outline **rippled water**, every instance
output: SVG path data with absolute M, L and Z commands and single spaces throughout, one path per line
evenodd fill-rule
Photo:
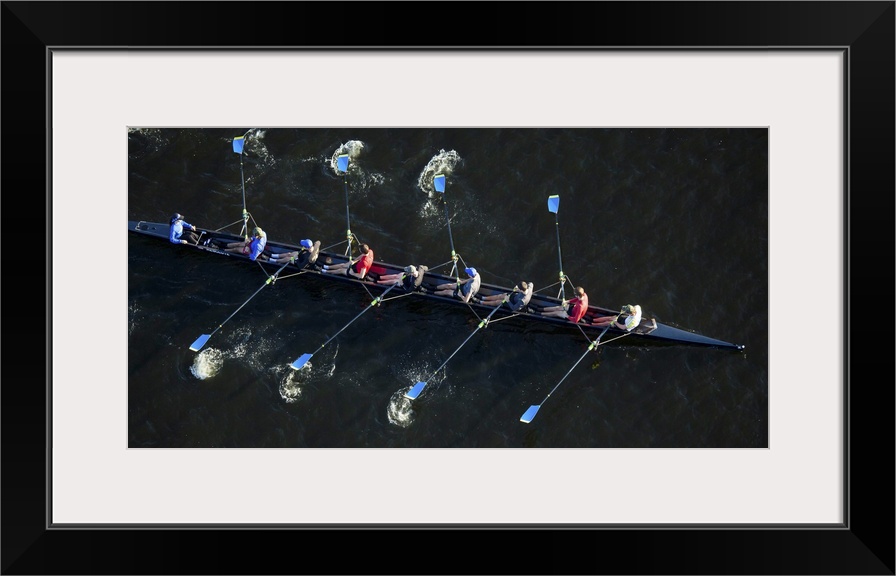
M 130 447 L 448 448 L 595 447 L 766 447 L 768 443 L 768 135 L 766 129 L 341 129 L 132 129 L 128 131 L 129 159 L 128 219 L 165 222 L 175 210 L 199 226 L 239 231 L 243 206 L 272 239 L 296 243 L 307 236 L 342 251 L 347 227 L 384 262 L 438 265 L 450 260 L 452 243 L 465 264 L 475 266 L 487 282 L 511 286 L 522 278 L 555 296 L 560 263 L 573 284 L 585 286 L 592 303 L 617 308 L 626 303 L 640 303 L 649 317 L 747 347 L 744 351 L 606 344 L 571 370 L 589 344 L 580 333 L 497 321 L 460 347 L 479 321 L 468 309 L 409 298 L 394 299 L 366 313 L 323 348 L 319 347 L 369 305 L 371 297 L 363 288 L 302 276 L 283 278 L 250 299 L 267 278 L 259 267 L 208 256 L 152 239 L 130 235 L 128 276 L 129 440 Z M 445 173 L 449 225 L 431 176 Z M 245 304 L 197 353 L 187 349 L 198 336 L 209 333 Z M 302 353 L 314 353 L 308 367 L 296 372 L 287 366 Z M 402 395 L 420 379 L 429 384 L 413 403 Z M 350 154 L 349 171 L 344 177 L 335 170 L 339 154 Z M 519 422 L 529 405 L 543 404 L 530 424 Z M 244 154 L 233 152 L 232 139 L 246 134 Z M 561 196 L 557 216 L 546 208 L 549 195 Z

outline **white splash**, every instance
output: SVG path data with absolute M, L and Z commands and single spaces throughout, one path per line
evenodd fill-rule
M 414 420 L 414 411 L 412 405 L 412 401 L 403 396 L 412 387 L 410 386 L 394 393 L 390 399 L 387 409 L 387 413 L 388 421 L 392 424 L 404 428 L 410 427 Z
M 352 171 L 353 165 L 353 161 L 359 156 L 365 147 L 365 144 L 361 141 L 351 140 L 339 146 L 329 160 L 329 164 L 334 174 L 340 174 L 337 169 L 337 165 L 338 157 L 344 154 L 348 154 L 349 158 L 349 164 L 347 170 Z
M 222 369 L 226 355 L 221 351 L 214 348 L 207 348 L 197 354 L 190 369 L 191 373 L 198 379 L 202 380 L 206 380 L 215 376 Z
M 297 371 L 290 366 L 285 367 L 285 372 L 282 376 L 279 388 L 279 392 L 282 398 L 288 403 L 294 403 L 302 398 L 304 387 L 322 376 L 328 378 L 332 377 L 335 372 L 335 354 L 338 353 L 338 346 L 334 346 L 335 350 L 334 355 L 334 360 L 326 361 L 320 361 L 320 368 L 315 368 L 315 363 L 310 359 L 300 368 Z
M 301 399 L 303 395 L 304 386 L 310 379 L 313 367 L 310 362 L 297 371 L 289 367 L 285 372 L 279 387 L 279 393 L 286 403 L 294 403 Z
M 387 406 L 387 416 L 390 423 L 405 428 L 414 423 L 413 401 L 408 399 L 404 395 L 418 382 L 427 377 L 427 387 L 422 394 L 431 393 L 433 388 L 437 388 L 439 383 L 445 379 L 444 370 L 439 370 L 437 375 L 431 374 L 432 367 L 426 359 L 414 359 L 406 358 L 404 362 L 397 362 L 401 366 L 410 366 L 398 373 L 398 380 L 408 382 L 408 386 L 404 387 L 393 393 Z M 424 362 L 416 366 L 411 364 L 417 360 Z M 432 362 L 438 361 L 434 358 Z
M 221 370 L 225 360 L 236 360 L 252 369 L 262 372 L 270 368 L 270 357 L 273 347 L 279 343 L 280 339 L 279 334 L 269 337 L 264 333 L 255 333 L 251 328 L 244 326 L 238 326 L 232 332 L 215 336 L 223 349 L 207 348 L 198 354 L 191 368 L 192 373 L 198 378 L 205 379 L 213 377 Z
M 264 139 L 267 131 L 260 129 L 253 129 L 246 133 L 246 140 L 247 148 L 251 150 L 253 154 L 257 156 L 263 166 L 267 168 L 276 164 L 276 159 L 267 148 Z
M 247 326 L 237 326 L 229 338 L 236 340 L 236 342 L 226 355 L 230 358 L 238 359 L 243 363 L 257 371 L 265 371 L 270 365 L 270 358 L 273 350 L 281 341 L 281 335 L 272 329 L 257 333 Z
M 447 178 L 453 173 L 455 168 L 462 160 L 458 153 L 454 150 L 447 152 L 443 149 L 430 160 L 419 176 L 417 186 L 430 198 L 439 193 L 434 190 L 433 177 L 438 174 L 444 174 Z

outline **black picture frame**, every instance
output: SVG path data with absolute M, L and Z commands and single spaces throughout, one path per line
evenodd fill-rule
M 2 2 L 3 150 L 7 282 L 2 401 L 2 570 L 4 574 L 179 574 L 370 573 L 663 574 L 894 574 L 894 401 L 891 312 L 877 318 L 893 300 L 894 200 L 894 2 L 572 2 L 466 3 L 340 2 Z M 44 257 L 49 248 L 44 228 L 32 227 L 27 244 L 18 241 L 24 221 L 31 227 L 48 208 L 33 205 L 49 182 L 49 52 L 53 47 L 116 48 L 284 47 L 380 47 L 400 49 L 555 47 L 681 49 L 776 49 L 843 50 L 848 58 L 844 82 L 845 130 L 845 311 L 844 496 L 846 521 L 842 526 L 668 527 L 595 530 L 461 527 L 285 530 L 148 527 L 61 530 L 48 528 L 47 503 L 47 391 L 50 381 L 29 374 L 29 367 L 50 365 L 46 352 L 32 332 L 34 310 L 47 310 L 46 294 L 34 285 L 60 289 L 66 279 L 33 276 L 48 273 Z M 90 235 L 74 255 L 89 258 L 102 249 Z M 89 160 L 90 150 L 74 151 Z

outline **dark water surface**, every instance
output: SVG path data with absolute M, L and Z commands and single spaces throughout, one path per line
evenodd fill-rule
M 195 225 L 239 231 L 245 190 L 245 207 L 271 239 L 295 244 L 307 237 L 344 251 L 347 189 L 350 229 L 383 262 L 439 265 L 451 259 L 451 238 L 464 263 L 476 267 L 486 282 L 511 286 L 521 278 L 533 281 L 537 291 L 558 295 L 558 221 L 564 273 L 587 290 L 592 303 L 614 308 L 638 302 L 648 317 L 747 347 L 741 352 L 680 346 L 654 347 L 611 342 L 585 358 L 545 402 L 530 425 L 518 421 L 529 405 L 539 404 L 584 353 L 588 343 L 578 332 L 496 323 L 472 337 L 435 377 L 431 375 L 476 328 L 477 318 L 465 308 L 410 298 L 397 299 L 365 314 L 319 352 L 314 351 L 368 305 L 371 297 L 361 287 L 301 276 L 281 280 L 259 292 L 196 353 L 188 348 L 199 335 L 210 333 L 251 297 L 267 278 L 259 266 L 214 257 L 134 234 L 128 238 L 128 426 L 130 447 L 443 448 L 763 448 L 768 446 L 768 133 L 766 129 L 287 129 L 250 129 L 241 163 L 231 143 L 247 129 L 141 129 L 129 129 L 128 219 L 164 222 L 177 210 Z M 438 171 L 446 175 L 450 230 L 431 179 Z M 335 173 L 334 160 L 339 153 L 352 154 L 347 178 Z M 304 352 L 315 352 L 310 368 L 294 372 L 288 365 Z M 420 379 L 430 384 L 415 402 L 402 395 Z M 547 207 L 547 197 L 556 193 L 561 199 L 557 220 Z

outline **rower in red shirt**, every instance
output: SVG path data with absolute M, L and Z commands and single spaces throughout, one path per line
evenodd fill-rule
M 360 279 L 364 278 L 374 262 L 374 251 L 366 244 L 360 245 L 361 255 L 355 262 L 350 260 L 346 262 L 332 265 L 324 265 L 321 271 L 328 274 L 336 274 L 349 275 Z
M 561 306 L 547 307 L 536 313 L 546 316 L 550 316 L 568 319 L 576 324 L 581 320 L 588 309 L 588 297 L 583 287 L 579 286 L 576 291 L 578 296 L 571 299 Z

